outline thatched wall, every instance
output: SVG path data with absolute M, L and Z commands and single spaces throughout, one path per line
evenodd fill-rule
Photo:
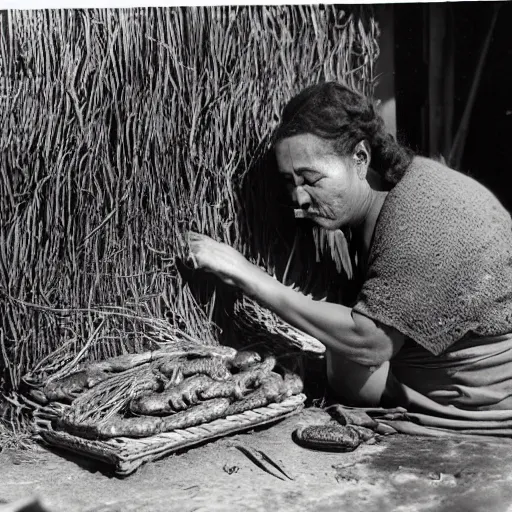
M 261 7 L 170 8 L 119 10 L 4 11 L 1 15 L 0 68 L 0 307 L 1 387 L 14 390 L 27 370 L 48 369 L 88 349 L 91 359 L 141 349 L 156 341 L 191 337 L 202 342 L 218 343 L 220 333 L 213 323 L 225 309 L 212 281 L 191 278 L 181 261 L 187 252 L 183 235 L 189 228 L 228 242 L 280 278 L 291 248 L 295 223 L 288 210 L 282 208 L 271 172 L 273 160 L 264 158 L 270 136 L 285 102 L 304 86 L 322 80 L 342 80 L 367 93 L 372 93 L 373 67 L 377 54 L 377 29 L 369 13 L 352 8 L 352 13 L 333 6 L 269 6 Z M 311 228 L 302 228 L 299 257 L 313 269 Z M 312 271 L 331 279 L 337 275 L 334 263 Z M 303 287 L 305 272 L 293 277 Z

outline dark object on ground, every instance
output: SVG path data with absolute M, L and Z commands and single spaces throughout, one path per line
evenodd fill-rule
M 38 499 L 30 498 L 24 498 L 8 504 L 4 505 L 0 505 L 0 512 L 50 512 L 48 509 L 42 506 Z
M 349 452 L 355 450 L 360 444 L 374 439 L 376 435 L 373 431 L 364 427 L 352 425 L 341 425 L 334 423 L 323 425 L 312 425 L 300 428 L 295 431 L 293 435 L 294 441 L 298 444 L 306 448 L 330 451 Z

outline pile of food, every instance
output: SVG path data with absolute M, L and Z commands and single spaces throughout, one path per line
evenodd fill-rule
M 184 349 L 168 348 L 143 353 L 123 355 L 98 362 L 82 365 L 66 375 L 54 376 L 38 388 L 32 388 L 29 395 L 43 406 L 38 414 L 41 419 L 47 413 L 52 420 L 52 427 L 88 439 L 107 439 L 121 436 L 140 438 L 195 426 L 279 402 L 302 392 L 304 384 L 298 375 L 278 366 L 275 357 L 271 355 L 264 357 L 254 351 L 238 351 L 230 347 L 198 345 Z M 59 412 L 52 416 L 51 410 Z

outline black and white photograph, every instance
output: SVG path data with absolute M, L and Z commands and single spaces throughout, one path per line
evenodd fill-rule
M 213 2 L 145 0 L 1 0 L 0 5 L 0 512 L 269 512 L 512 512 L 512 7 L 509 1 L 358 2 Z

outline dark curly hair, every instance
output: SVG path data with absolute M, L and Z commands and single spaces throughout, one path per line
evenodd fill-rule
M 284 108 L 280 125 L 276 129 L 273 136 L 273 145 L 286 138 L 299 134 L 310 133 L 332 142 L 334 150 L 340 155 L 345 156 L 353 152 L 358 142 L 365 138 L 371 147 L 372 168 L 381 175 L 388 184 L 395 185 L 405 173 L 414 155 L 412 151 L 398 143 L 386 130 L 383 119 L 377 113 L 370 99 L 341 84 L 334 82 L 326 82 L 308 87 L 290 100 Z

